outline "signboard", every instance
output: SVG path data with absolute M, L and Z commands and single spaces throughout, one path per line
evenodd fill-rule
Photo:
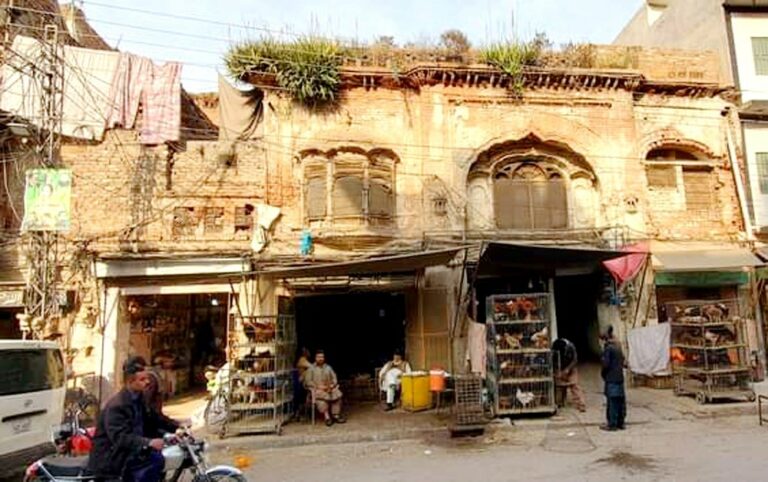
M 70 170 L 64 169 L 33 169 L 27 171 L 24 204 L 25 211 L 22 226 L 22 231 L 67 231 L 70 227 L 70 214 L 72 175 Z
M 739 285 L 745 284 L 749 282 L 749 274 L 745 272 L 735 271 L 731 272 L 657 272 L 654 276 L 656 286 L 677 286 L 700 287 L 716 286 Z
M 0 290 L 0 308 L 15 308 L 24 306 L 24 300 L 23 296 L 24 294 L 22 289 L 12 289 L 8 290 Z

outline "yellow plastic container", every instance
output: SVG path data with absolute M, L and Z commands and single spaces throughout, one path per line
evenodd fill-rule
M 407 374 L 403 374 L 401 380 L 401 403 L 404 410 L 415 412 L 430 409 L 432 405 L 432 395 L 430 391 L 430 377 L 428 372 L 414 372 Z

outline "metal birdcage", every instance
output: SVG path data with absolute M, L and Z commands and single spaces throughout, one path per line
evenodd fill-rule
M 293 412 L 293 395 L 292 361 L 296 350 L 295 321 L 293 315 L 278 315 L 274 316 L 233 316 L 230 322 L 229 345 L 229 357 L 230 367 L 227 415 L 222 431 L 222 436 L 245 433 L 280 433 L 283 425 Z

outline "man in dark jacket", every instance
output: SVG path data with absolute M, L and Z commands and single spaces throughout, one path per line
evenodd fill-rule
M 613 327 L 609 326 L 604 336 L 604 347 L 602 357 L 602 367 L 601 374 L 604 381 L 605 389 L 605 393 L 607 400 L 607 424 L 600 427 L 603 430 L 610 431 L 625 430 L 626 404 L 626 398 L 624 384 L 624 356 L 620 347 L 614 337 L 613 332 Z
M 89 462 L 89 468 L 95 476 L 101 479 L 117 479 L 136 482 L 157 482 L 161 480 L 164 461 L 161 452 L 163 445 L 162 432 L 174 432 L 179 425 L 147 406 L 142 395 L 149 382 L 150 375 L 146 368 L 146 361 L 141 357 L 129 357 L 123 365 L 124 388 L 111 398 L 100 414 Z

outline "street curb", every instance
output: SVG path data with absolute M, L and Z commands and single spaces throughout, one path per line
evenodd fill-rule
M 265 436 L 249 436 L 210 440 L 209 444 L 212 450 L 223 450 L 245 448 L 252 449 L 285 448 L 312 445 L 334 445 L 373 442 L 383 442 L 421 438 L 440 433 L 447 433 L 447 426 L 425 429 L 416 429 L 389 431 L 383 431 L 339 433 L 338 435 L 311 435 L 296 437 L 291 437 L 271 435 Z

